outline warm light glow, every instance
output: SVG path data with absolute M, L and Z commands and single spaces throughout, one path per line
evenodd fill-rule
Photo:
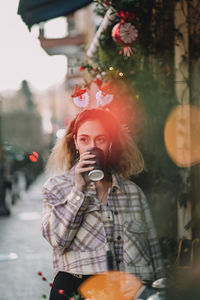
M 173 161 L 180 167 L 189 167 L 200 162 L 200 108 L 194 106 L 189 104 L 180 105 L 175 108 L 170 115 L 166 123 L 165 128 L 164 135 L 165 143 L 168 153 Z
M 143 108 L 140 102 L 135 100 L 135 95 L 134 91 L 130 90 L 130 88 L 123 83 L 116 82 L 112 81 L 111 89 L 110 93 L 114 96 L 113 100 L 108 105 L 108 107 L 104 106 L 104 108 L 108 108 L 110 112 L 114 115 L 121 124 L 126 124 L 129 128 L 133 129 L 133 135 L 138 134 L 143 126 L 145 116 Z M 90 99 L 89 108 L 96 107 L 96 95 L 98 91 L 98 86 L 94 83 L 92 83 L 88 91 Z
M 109 70 L 112 71 L 115 69 L 113 67 L 109 67 Z
M 123 77 L 124 75 L 121 71 L 119 74 L 120 77 Z

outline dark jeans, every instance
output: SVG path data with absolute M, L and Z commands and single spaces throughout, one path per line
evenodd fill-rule
M 53 286 L 51 289 L 50 296 L 49 300 L 67 300 L 71 298 L 69 297 L 73 297 L 74 294 L 78 294 L 78 288 L 84 280 L 85 280 L 91 276 L 89 275 L 83 275 L 83 277 L 82 278 L 78 278 L 68 273 L 64 272 L 58 272 L 53 282 Z M 64 290 L 64 295 L 59 294 L 59 289 Z

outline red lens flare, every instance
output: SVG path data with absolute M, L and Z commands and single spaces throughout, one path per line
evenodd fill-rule
M 29 159 L 33 162 L 37 162 L 39 157 L 39 154 L 37 152 L 33 151 L 29 156 Z
M 38 159 L 39 158 L 39 154 L 36 152 L 32 152 L 33 155 Z
M 102 108 L 107 109 L 116 117 L 120 124 L 125 124 L 132 132 L 134 137 L 139 136 L 141 132 L 146 121 L 146 117 L 145 112 L 140 100 L 140 96 L 137 90 L 134 90 L 129 87 L 121 80 L 115 80 L 117 81 L 112 80 L 111 84 L 102 83 L 102 86 L 109 87 L 109 93 L 114 97 L 112 101 Z M 88 92 L 90 97 L 90 101 L 89 108 L 97 107 L 95 101 L 97 92 L 100 91 L 96 81 L 92 83 Z M 112 123 L 111 126 L 112 128 Z

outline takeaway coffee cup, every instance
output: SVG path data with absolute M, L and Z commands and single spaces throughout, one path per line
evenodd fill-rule
M 104 152 L 100 149 L 96 147 L 94 147 L 87 150 L 90 152 L 90 153 L 95 155 L 95 157 L 90 160 L 95 160 L 94 169 L 88 172 L 88 178 L 93 181 L 97 181 L 101 180 L 104 176 Z

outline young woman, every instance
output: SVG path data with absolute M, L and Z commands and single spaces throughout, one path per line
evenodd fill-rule
M 133 274 L 145 281 L 152 281 L 158 278 L 163 277 L 164 273 L 160 250 L 148 204 L 142 191 L 136 184 L 126 178 L 143 170 L 144 162 L 141 154 L 137 148 L 125 127 L 121 126 L 111 113 L 102 109 L 86 109 L 77 115 L 69 126 L 65 136 L 57 142 L 49 158 L 47 168 L 55 170 L 63 170 L 62 174 L 50 178 L 43 187 L 42 195 L 44 202 L 44 208 L 42 220 L 42 233 L 51 245 L 53 249 L 53 262 L 55 277 L 49 300 L 65 299 L 58 291 L 63 289 L 65 295 L 72 296 L 77 290 L 82 281 L 94 274 L 107 271 L 106 254 L 111 249 L 114 260 L 114 269 Z M 92 147 L 97 147 L 103 151 L 105 159 L 104 171 L 105 175 L 103 179 L 97 182 L 89 181 L 85 175 L 94 168 L 95 156 L 88 151 Z

